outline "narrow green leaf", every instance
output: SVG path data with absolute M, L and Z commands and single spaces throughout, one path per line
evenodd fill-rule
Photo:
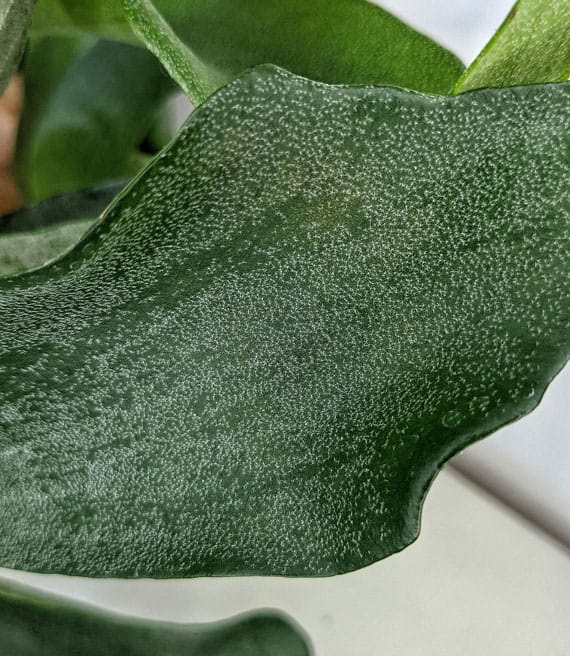
M 570 76 L 570 0 L 518 0 L 497 32 L 482 52 L 461 78 L 455 88 L 456 93 L 484 87 L 503 87 L 544 82 L 555 82 L 568 80 Z
M 391 87 L 330 87 L 263 66 L 222 89 L 194 113 L 175 141 L 122 194 L 70 254 L 44 269 L 0 282 L 0 561 L 5 567 L 96 576 L 183 576 L 239 574 L 329 575 L 361 567 L 403 548 L 418 535 L 421 503 L 434 476 L 452 454 L 535 407 L 547 385 L 569 356 L 570 278 L 570 229 L 567 179 L 570 84 L 476 91 L 451 97 L 425 95 Z
M 35 0 L 3 0 L 0 4 L 0 95 L 18 66 L 23 53 Z
M 5 656 L 253 656 L 309 656 L 310 650 L 300 632 L 278 613 L 265 611 L 218 623 L 191 625 L 141 620 L 108 613 L 86 605 L 74 603 L 3 581 L 0 585 L 0 652 Z
M 446 50 L 379 7 L 365 0 L 263 0 L 153 0 L 126 0 L 125 4 L 139 34 L 181 85 L 190 89 L 190 97 L 198 103 L 206 91 L 230 81 L 251 66 L 269 63 L 276 64 L 314 80 L 342 84 L 392 84 L 435 93 L 448 93 L 464 69 L 460 61 Z M 133 34 L 121 15 L 122 0 L 100 0 L 87 3 L 81 0 L 48 0 L 49 4 L 33 20 L 37 32 L 75 25 L 86 30 L 98 30 L 107 36 L 132 40 Z M 183 54 L 190 65 L 184 63 Z
M 194 54 L 190 48 L 180 41 L 173 30 L 156 9 L 150 0 L 124 0 L 123 5 L 126 13 L 136 34 L 149 49 L 161 62 L 172 77 L 192 102 L 196 105 L 200 104 L 218 88 L 224 84 L 223 76 L 210 69 Z
M 18 157 L 18 174 L 29 199 L 34 200 L 91 186 L 136 172 L 138 168 L 133 155 L 149 130 L 160 108 L 174 87 L 160 64 L 143 48 L 110 41 L 99 41 L 84 51 L 80 42 L 79 56 L 70 62 L 74 45 L 67 39 L 47 38 L 34 42 L 25 70 L 26 84 L 34 101 L 26 112 L 21 130 Z M 46 89 L 44 61 L 50 57 L 56 60 L 51 67 L 61 75 L 51 75 L 52 86 Z

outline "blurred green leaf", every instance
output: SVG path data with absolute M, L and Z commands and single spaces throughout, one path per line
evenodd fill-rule
M 91 33 L 96 33 L 106 38 L 121 40 L 137 44 L 137 39 L 129 28 L 120 0 L 40 0 L 34 11 L 32 22 L 32 36 L 41 37 L 52 35 L 65 36 L 76 36 L 78 32 Z M 166 0 L 178 4 L 181 0 Z
M 568 80 L 570 76 L 570 0 L 518 0 L 497 32 L 479 56 L 467 70 L 456 86 L 455 93 L 485 87 L 503 87 L 544 82 L 555 82 Z
M 35 0 L 3 0 L 0 4 L 0 95 L 7 85 L 12 75 L 16 71 L 24 50 Z
M 567 128 L 570 118 L 570 84 L 476 91 L 456 96 L 430 96 L 391 87 L 331 87 L 264 66 L 237 79 L 196 110 L 173 143 L 116 200 L 82 241 L 64 258 L 35 272 L 0 280 L 0 560 L 5 567 L 96 576 L 183 576 L 245 574 L 328 575 L 356 569 L 404 548 L 418 535 L 422 501 L 435 474 L 454 453 L 534 408 L 552 377 L 568 359 L 570 302 Z
M 280 614 L 264 611 L 217 623 L 192 625 L 136 619 L 106 612 L 83 604 L 78 604 L 4 581 L 0 585 L 0 652 L 5 656 L 245 656 L 309 656 L 309 648 L 299 631 Z
M 173 92 L 174 86 L 156 59 L 142 47 L 104 40 L 94 43 L 88 37 L 76 38 L 42 38 L 33 43 L 25 69 L 25 79 L 30 101 L 26 108 L 20 131 L 17 166 L 19 178 L 28 198 L 35 201 L 57 194 L 87 187 L 137 172 L 142 163 L 136 156 L 136 152 L 169 94 Z
M 365 0 L 263 0 L 158 0 L 154 2 L 126 0 L 124 4 L 139 33 L 152 51 L 156 53 L 181 85 L 191 89 L 191 99 L 197 104 L 216 87 L 228 82 L 253 65 L 273 63 L 314 80 L 343 84 L 391 84 L 438 93 L 448 93 L 465 68 L 456 57 L 379 7 Z M 104 35 L 129 40 L 134 38 L 122 13 L 122 0 L 99 1 L 87 3 L 82 0 L 49 0 L 33 21 L 37 32 L 56 30 L 58 25 L 68 30 L 73 26 L 89 31 L 98 31 Z M 177 67 L 186 73 L 185 77 L 177 74 Z M 175 33 L 182 43 L 171 38 Z
M 57 89 L 72 62 L 87 52 L 97 42 L 97 37 L 89 35 L 68 37 L 50 37 L 32 40 L 29 45 L 24 62 L 25 76 L 25 100 L 19 127 L 15 164 L 16 174 L 20 186 L 29 196 L 29 182 L 27 178 L 30 165 L 30 152 L 35 143 L 34 139 L 38 124 L 48 107 L 52 96 Z

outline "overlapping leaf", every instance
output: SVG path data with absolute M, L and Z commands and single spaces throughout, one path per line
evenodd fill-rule
M 60 193 L 88 187 L 135 172 L 139 169 L 138 148 L 148 132 L 159 110 L 174 87 L 160 64 L 147 50 L 135 46 L 109 41 L 93 42 L 87 37 L 73 39 L 60 37 L 35 40 L 27 59 L 25 75 L 28 100 L 21 127 L 18 152 L 18 169 L 20 179 L 29 199 L 36 200 Z
M 300 633 L 280 615 L 268 611 L 215 624 L 189 625 L 134 619 L 108 613 L 83 605 L 79 605 L 3 581 L 0 585 L 0 650 L 3 656 L 136 656 L 261 656 L 308 656 L 309 649 Z
M 491 86 L 508 86 L 534 83 L 564 81 L 570 79 L 570 2 L 566 0 L 519 0 L 515 5 L 496 34 L 479 56 L 462 77 L 456 86 L 456 92 Z
M 35 0 L 2 0 L 0 7 L 0 95 L 19 64 L 25 46 L 27 35 Z
M 450 91 L 464 67 L 455 56 L 367 0 L 310 0 L 186 0 L 122 1 L 45 0 L 39 5 L 34 21 L 36 34 L 77 27 L 113 38 L 134 39 L 123 10 L 123 5 L 146 43 L 168 66 L 170 61 L 184 67 L 192 62 L 186 78 L 191 81 L 192 99 L 197 104 L 215 88 L 231 80 L 250 66 L 270 63 L 282 66 L 300 75 L 324 82 L 351 84 L 393 84 L 425 91 L 444 93 Z M 166 32 L 170 29 L 182 40 L 179 45 Z
M 534 407 L 552 376 L 568 358 L 570 305 L 568 185 L 569 84 L 548 85 L 435 97 L 392 88 L 337 88 L 301 79 L 272 68 L 260 68 L 224 88 L 194 114 L 175 142 L 122 194 L 80 244 L 62 260 L 36 272 L 0 282 L 0 556 L 4 566 L 99 576 L 190 576 L 208 574 L 326 575 L 361 567 L 404 547 L 417 536 L 421 503 L 432 478 L 448 456 Z
M 28 201 L 31 195 L 31 152 L 35 146 L 35 138 L 39 123 L 48 110 L 51 98 L 64 78 L 73 61 L 84 55 L 96 42 L 97 38 L 91 34 L 71 37 L 49 37 L 33 40 L 28 47 L 23 67 L 25 94 L 25 100 L 19 124 L 17 146 L 15 154 L 14 170 L 20 189 Z

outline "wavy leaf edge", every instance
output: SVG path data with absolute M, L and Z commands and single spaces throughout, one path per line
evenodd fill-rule
M 406 89 L 392 85 L 335 85 L 303 78 L 275 65 L 265 64 L 247 70 L 225 86 L 215 91 L 205 104 L 196 109 L 188 118 L 178 133 L 165 148 L 120 191 L 99 219 L 89 229 L 77 244 L 68 251 L 44 266 L 15 276 L 8 276 L 0 280 L 0 287 L 23 281 L 55 264 L 60 268 L 65 268 L 69 260 L 87 244 L 93 235 L 105 229 L 113 217 L 113 213 L 157 164 L 161 160 L 166 157 L 178 141 L 179 136 L 201 121 L 203 114 L 218 95 L 226 93 L 227 89 L 246 83 L 259 76 L 279 77 L 328 89 L 367 90 L 371 89 L 392 91 L 426 98 L 435 102 L 454 101 L 474 95 L 483 95 L 499 90 L 514 92 L 518 90 L 526 91 L 531 87 L 567 87 L 570 91 L 570 82 L 544 83 L 503 88 L 489 88 L 469 90 L 455 96 L 442 96 Z M 347 574 L 373 564 L 385 558 L 400 552 L 414 542 L 420 536 L 422 510 L 430 488 L 437 475 L 452 457 L 472 444 L 481 440 L 505 426 L 517 421 L 531 412 L 539 405 L 551 382 L 567 363 L 570 358 L 570 349 L 566 345 L 566 351 L 551 368 L 537 389 L 536 395 L 518 408 L 510 417 L 489 430 L 476 430 L 464 434 L 461 441 L 451 446 L 428 471 L 423 472 L 422 481 L 418 484 L 415 497 L 409 500 L 413 515 L 409 515 L 404 538 L 400 546 L 380 556 L 376 556 L 351 568 L 321 573 L 277 574 L 256 571 L 224 572 L 215 576 L 309 576 L 314 579 Z M 170 574 L 162 575 L 151 574 L 156 579 L 173 578 Z M 207 574 L 197 573 L 184 577 L 203 576 Z M 29 569 L 42 574 L 44 569 Z M 69 573 L 50 570 L 49 573 Z M 100 576 L 104 578 L 115 576 L 111 574 Z

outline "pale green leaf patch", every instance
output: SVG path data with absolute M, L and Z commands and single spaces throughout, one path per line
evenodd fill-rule
M 570 79 L 570 2 L 566 0 L 518 0 L 497 32 L 482 52 L 460 79 L 455 88 L 456 93 L 484 87 L 510 86 L 535 83 L 564 81 Z
M 35 0 L 2 0 L 0 7 L 0 95 L 17 69 L 23 54 Z
M 24 231 L 7 235 L 0 235 L 0 276 L 19 273 L 39 267 L 60 256 L 79 240 L 93 221 L 87 219 L 58 224 L 29 232 Z

